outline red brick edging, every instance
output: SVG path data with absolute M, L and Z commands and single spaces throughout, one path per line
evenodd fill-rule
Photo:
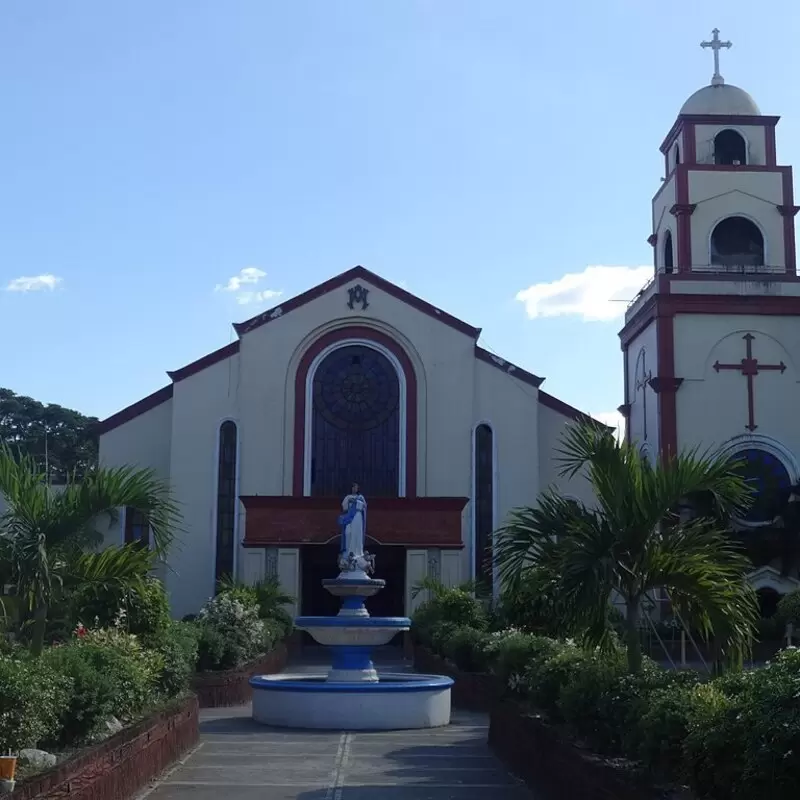
M 254 675 L 279 673 L 285 668 L 287 661 L 287 646 L 281 642 L 276 648 L 259 659 L 232 671 L 198 673 L 192 678 L 191 687 L 198 697 L 200 708 L 228 707 L 245 704 L 251 701 L 252 690 L 248 680 Z
M 414 665 L 418 672 L 443 675 L 453 678 L 454 682 L 451 692 L 452 702 L 455 707 L 473 711 L 489 712 L 502 695 L 503 688 L 500 681 L 492 674 L 462 672 L 447 660 L 435 655 L 425 648 L 416 645 L 414 652 Z
M 98 745 L 93 746 L 51 769 L 18 783 L 13 794 L 0 792 L 0 800 L 123 800 L 131 796 L 168 767 L 199 740 L 198 706 L 197 698 L 192 696 L 169 709 L 162 711 L 123 730 Z

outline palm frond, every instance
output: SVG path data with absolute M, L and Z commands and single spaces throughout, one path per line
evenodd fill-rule
M 156 475 L 154 470 L 126 467 L 100 468 L 80 482 L 70 484 L 53 500 L 53 514 L 54 522 L 51 535 L 54 542 L 60 543 L 80 532 L 85 536 L 91 533 L 96 534 L 96 525 L 99 519 L 112 517 L 119 508 L 126 507 L 139 511 L 148 519 L 152 534 L 154 552 L 159 556 L 166 554 L 175 537 L 180 517 L 178 507 L 171 494 L 168 484 Z
M 467 580 L 453 587 L 448 586 L 438 579 L 431 576 L 426 576 L 419 581 L 413 584 L 411 588 L 411 596 L 414 600 L 421 592 L 428 592 L 431 597 L 438 598 L 455 589 L 461 591 L 471 594 L 476 593 L 476 582 L 472 580 Z

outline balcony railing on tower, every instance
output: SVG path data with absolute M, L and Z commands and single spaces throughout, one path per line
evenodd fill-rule
M 655 270 L 653 276 L 642 288 L 627 305 L 626 312 L 626 318 L 630 318 L 632 310 L 644 300 L 649 295 L 658 275 L 673 275 L 678 279 L 691 275 L 723 276 L 742 276 L 742 278 L 763 276 L 768 280 L 768 276 L 787 276 L 785 265 L 774 265 L 754 263 L 760 259 L 755 259 L 745 256 L 725 256 L 714 258 L 725 263 L 693 265 L 690 269 L 681 269 L 660 267 Z M 797 273 L 788 273 L 793 275 Z

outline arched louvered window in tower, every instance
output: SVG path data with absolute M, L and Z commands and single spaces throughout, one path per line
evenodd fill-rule
M 474 533 L 475 539 L 474 558 L 475 579 L 488 587 L 492 587 L 492 535 L 494 527 L 494 445 L 492 428 L 487 424 L 482 423 L 475 428 L 474 455 Z
M 236 505 L 238 501 L 236 494 L 237 474 L 237 425 L 231 421 L 224 421 L 220 427 L 219 434 L 217 477 L 216 547 L 215 560 L 215 580 L 218 581 L 225 577 L 233 577 L 234 571 Z

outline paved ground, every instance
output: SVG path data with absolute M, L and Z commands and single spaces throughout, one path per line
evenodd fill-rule
M 285 731 L 257 726 L 249 719 L 249 707 L 203 712 L 201 744 L 141 798 L 151 800 L 219 800 L 221 793 L 238 800 L 413 800 L 478 800 L 502 796 L 503 800 L 532 800 L 531 794 L 506 772 L 486 747 L 487 718 L 456 711 L 451 727 L 426 731 L 361 733 Z
M 138 800 L 219 800 L 223 794 L 234 800 L 475 800 L 500 797 L 504 800 L 534 800 L 526 788 L 509 774 L 489 750 L 486 742 L 488 722 L 487 716 L 455 711 L 449 728 L 399 732 L 329 732 L 289 731 L 256 725 L 250 718 L 250 707 L 201 711 L 201 744 L 144 794 Z M 395 649 L 377 652 L 375 660 L 379 671 L 404 671 L 412 668 Z M 327 655 L 307 648 L 302 664 L 292 664 L 291 672 L 314 672 L 327 664 Z

